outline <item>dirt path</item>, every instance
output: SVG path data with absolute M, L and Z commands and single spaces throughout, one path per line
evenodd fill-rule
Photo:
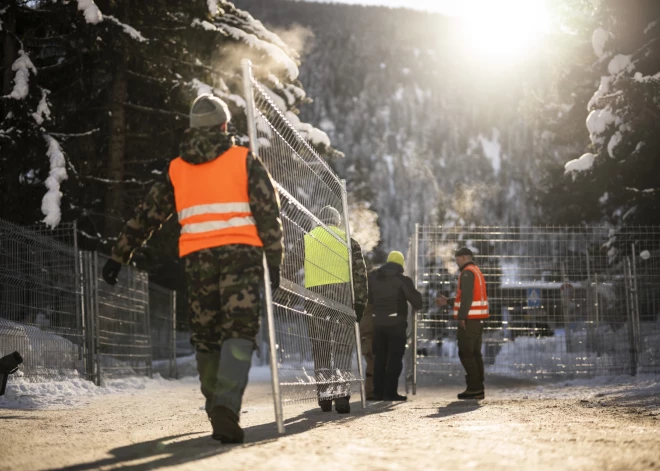
M 490 471 L 515 469 L 610 470 L 660 469 L 660 416 L 657 408 L 648 408 L 649 400 L 626 403 L 605 396 L 593 399 L 539 397 L 518 388 L 491 388 L 487 399 L 478 403 L 454 401 L 457 386 L 420 388 L 418 395 L 405 404 L 375 403 L 363 412 L 357 403 L 353 404 L 354 413 L 349 416 L 317 412 L 308 404 L 286 407 L 287 435 L 278 439 L 273 422 L 273 410 L 267 383 L 250 384 L 241 421 L 246 429 L 248 443 L 241 446 L 223 446 L 211 439 L 196 382 L 186 380 L 128 394 L 93 398 L 88 405 L 60 410 L 0 410 L 0 470 L 68 469 L 72 470 L 107 469 L 139 470 L 169 468 L 180 470 L 215 470 L 340 469 L 359 468 L 369 470 L 477 469 Z

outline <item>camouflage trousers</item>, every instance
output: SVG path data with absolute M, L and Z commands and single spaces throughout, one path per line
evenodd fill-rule
M 254 342 L 259 326 L 261 307 L 260 292 L 263 285 L 263 248 L 244 245 L 228 245 L 194 252 L 185 257 L 185 271 L 186 275 L 191 342 L 197 352 L 205 352 L 220 351 L 225 340 L 232 339 L 244 339 Z

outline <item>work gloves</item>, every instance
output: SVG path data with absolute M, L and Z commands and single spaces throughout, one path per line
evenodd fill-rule
M 356 304 L 355 303 L 354 308 L 356 315 L 356 320 L 359 324 L 363 316 L 365 308 L 365 305 L 361 304 Z
M 121 263 L 118 262 L 112 259 L 108 259 L 104 266 L 102 270 L 102 276 L 106 283 L 113 286 L 117 283 L 118 279 L 118 275 L 121 269 Z
M 269 273 L 271 286 L 271 290 L 274 292 L 280 285 L 280 268 L 278 267 L 270 267 L 269 265 Z

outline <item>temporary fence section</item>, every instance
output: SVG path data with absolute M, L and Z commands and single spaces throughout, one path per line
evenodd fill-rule
M 149 284 L 149 311 L 151 342 L 152 362 L 153 373 L 158 372 L 162 377 L 178 378 L 178 373 L 176 360 L 177 354 L 176 292 L 153 284 Z
M 41 227 L 22 227 L 0 220 L 0 357 L 17 350 L 24 359 L 21 369 L 27 379 L 37 381 L 79 375 L 101 384 L 102 378 L 132 375 L 152 375 L 152 359 L 156 358 L 160 374 L 176 377 L 176 366 L 174 355 L 176 351 L 175 294 L 171 291 L 149 284 L 147 274 L 131 266 L 122 267 L 117 285 L 110 286 L 102 280 L 101 271 L 106 259 L 98 254 L 77 250 L 75 225 L 61 224 L 55 232 Z M 150 326 L 153 317 L 154 329 Z
M 455 340 L 457 325 L 447 307 L 438 307 L 435 301 L 441 294 L 450 298 L 456 291 L 458 270 L 453 253 L 460 246 L 468 246 L 476 254 L 475 262 L 484 274 L 487 286 L 490 318 L 484 321 L 483 347 L 484 363 L 488 373 L 532 377 L 571 377 L 660 371 L 660 228 L 653 227 L 618 230 L 601 227 L 472 227 L 468 228 L 417 226 L 411 242 L 412 275 L 424 298 L 424 306 L 412 319 L 408 381 L 415 386 L 419 374 L 463 375 Z
M 27 376 L 35 378 L 55 378 L 84 372 L 82 351 L 84 326 L 80 314 L 80 299 L 81 291 L 76 253 L 76 230 L 73 224 L 62 224 L 55 230 L 49 230 L 45 226 L 23 227 L 0 220 L 0 357 L 15 350 L 20 352 L 25 361 L 21 368 Z
M 244 63 L 244 75 L 250 142 L 251 149 L 261 157 L 276 183 L 281 203 L 281 213 L 284 229 L 285 257 L 282 266 L 280 287 L 273 295 L 268 324 L 269 331 L 268 340 L 273 377 L 278 428 L 283 432 L 281 405 L 295 402 L 327 400 L 360 393 L 364 403 L 362 367 L 358 327 L 353 306 L 350 231 L 347 215 L 347 201 L 345 185 L 328 165 L 300 135 L 273 101 L 273 92 L 252 77 L 249 63 Z

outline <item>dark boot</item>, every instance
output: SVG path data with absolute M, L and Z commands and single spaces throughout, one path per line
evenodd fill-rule
M 463 392 L 458 394 L 457 398 L 462 400 L 479 399 L 484 399 L 485 397 L 485 393 L 483 390 L 479 391 L 471 391 L 467 389 Z
M 392 401 L 403 402 L 407 401 L 407 396 L 405 396 L 399 395 L 397 392 L 397 394 L 390 396 L 388 396 L 384 397 L 384 400 L 387 401 Z
M 335 401 L 335 409 L 337 413 L 341 414 L 345 414 L 350 413 L 350 396 L 346 396 L 348 397 L 337 398 Z
M 325 412 L 331 412 L 332 410 L 332 400 L 319 400 L 319 407 L 320 405 L 322 411 Z
M 235 413 L 226 407 L 222 406 L 217 406 L 212 409 L 210 416 L 213 429 L 213 433 L 212 438 L 226 444 L 233 443 L 243 443 L 244 439 L 244 432 L 239 425 L 239 418 Z

